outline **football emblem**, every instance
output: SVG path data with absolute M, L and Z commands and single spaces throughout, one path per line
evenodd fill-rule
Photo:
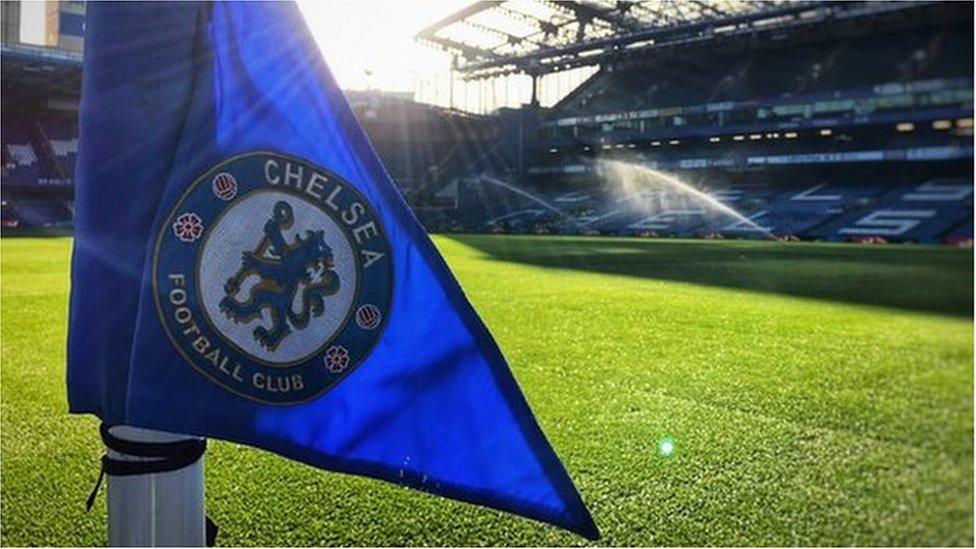
M 190 365 L 217 384 L 237 394 L 263 402 L 282 404 L 304 402 L 321 394 L 351 372 L 365 359 L 381 334 L 392 293 L 392 267 L 388 241 L 373 208 L 353 186 L 332 173 L 304 161 L 274 153 L 259 152 L 231 158 L 191 184 L 172 211 L 158 237 L 154 254 L 155 297 L 160 320 L 173 345 Z

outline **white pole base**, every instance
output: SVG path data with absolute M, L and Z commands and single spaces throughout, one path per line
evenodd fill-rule
M 204 547 L 206 542 L 204 491 L 204 459 L 202 457 L 190 465 L 175 471 L 142 475 L 108 476 L 108 545 L 115 547 Z M 116 426 L 110 431 L 113 436 L 135 442 L 174 442 L 194 437 L 126 426 Z M 141 461 L 152 460 L 108 450 L 109 457 L 126 461 Z

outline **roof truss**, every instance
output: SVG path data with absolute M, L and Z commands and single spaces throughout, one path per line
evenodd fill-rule
M 478 2 L 426 28 L 416 35 L 416 40 L 452 54 L 456 68 L 468 79 L 487 78 L 515 73 L 542 74 L 600 63 L 623 52 L 639 51 L 698 41 L 715 36 L 753 33 L 787 25 L 807 25 L 821 23 L 831 17 L 848 17 L 881 11 L 904 10 L 935 3 L 922 1 L 888 2 L 855 2 L 794 0 L 586 0 L 564 1 L 534 0 L 496 0 Z

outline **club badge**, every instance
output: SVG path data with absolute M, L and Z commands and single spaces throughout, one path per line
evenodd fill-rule
M 191 366 L 214 382 L 232 392 L 264 403 L 286 404 L 308 401 L 336 384 L 364 360 L 380 336 L 389 312 L 392 289 L 392 269 L 389 245 L 378 217 L 363 195 L 337 175 L 299 159 L 271 152 L 255 152 L 235 157 L 216 166 L 192 183 L 170 212 L 155 243 L 153 276 L 156 304 L 162 324 L 171 342 Z

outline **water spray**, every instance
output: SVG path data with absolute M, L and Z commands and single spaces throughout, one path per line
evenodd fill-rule
M 681 210 L 691 211 L 687 206 L 688 202 L 705 209 L 702 213 L 710 211 L 725 215 L 735 220 L 735 224 L 743 226 L 742 232 L 754 231 L 766 238 L 773 238 L 769 230 L 757 224 L 752 220 L 722 202 L 695 188 L 673 175 L 634 163 L 617 160 L 597 159 L 596 168 L 602 179 L 614 185 L 613 189 L 629 207 L 646 214 L 651 215 L 663 212 L 661 204 L 653 204 L 649 199 L 639 196 L 641 192 L 648 190 L 662 190 L 661 197 L 673 194 L 686 200 L 682 205 Z
M 577 220 L 541 198 L 521 188 L 490 176 L 483 174 L 479 176 L 480 181 L 502 187 L 512 192 L 530 200 L 547 210 L 559 216 L 563 221 L 568 221 L 578 228 L 582 228 L 582 224 Z

